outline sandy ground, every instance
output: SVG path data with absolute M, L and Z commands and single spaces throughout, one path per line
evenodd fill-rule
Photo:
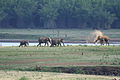
M 59 80 L 68 79 L 66 80 L 73 78 L 100 78 L 101 80 L 104 79 L 104 80 L 107 79 L 111 80 L 115 78 L 118 79 L 120 79 L 120 77 L 105 76 L 101 76 L 89 75 L 73 74 L 58 73 L 46 72 L 37 72 L 23 71 L 5 71 L 1 70 L 0 73 L 0 80 L 18 80 L 22 78 L 23 77 L 25 77 L 29 79 L 30 80 L 57 80 L 55 79 Z

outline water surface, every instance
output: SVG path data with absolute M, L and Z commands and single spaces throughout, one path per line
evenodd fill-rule
M 87 43 L 65 43 L 65 47 L 66 46 L 74 45 L 72 46 L 77 45 L 87 45 L 92 46 L 101 45 L 99 44 Z M 20 43 L 16 42 L 0 42 L 0 46 L 19 46 Z M 29 43 L 29 46 L 37 46 L 39 44 L 37 43 Z M 109 45 L 120 45 L 120 42 L 114 42 Z M 41 45 L 44 46 L 44 43 Z

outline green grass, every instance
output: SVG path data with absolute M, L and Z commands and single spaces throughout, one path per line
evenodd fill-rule
M 52 37 L 59 37 L 63 38 L 67 41 L 74 41 L 85 40 L 89 40 L 88 38 L 90 37 L 92 32 L 94 32 L 94 30 L 90 30 L 76 29 L 0 29 L 0 38 L 3 39 L 23 39 L 36 40 L 40 37 L 42 36 L 43 38 L 43 36 Z M 104 34 L 109 36 L 111 38 L 120 38 L 120 29 L 112 29 L 110 30 L 101 30 Z
M 29 80 L 29 79 L 25 77 L 22 77 L 18 80 Z
M 65 47 L 0 47 L 0 68 L 8 68 L 12 69 L 21 68 L 26 68 L 35 67 L 36 65 L 51 66 L 58 66 L 62 67 L 67 66 L 88 66 L 90 65 L 85 65 L 69 64 L 72 63 L 99 63 L 95 65 L 92 66 L 120 66 L 120 46 L 67 46 Z M 66 63 L 66 65 L 58 65 L 62 63 Z M 46 64 L 51 64 L 49 65 L 44 65 Z

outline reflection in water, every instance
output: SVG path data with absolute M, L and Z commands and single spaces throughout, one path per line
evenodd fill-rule
M 99 44 L 87 43 L 65 43 L 65 46 L 68 46 L 73 45 L 71 46 L 78 45 L 88 45 L 92 46 L 101 45 Z M 14 42 L 0 42 L 0 46 L 19 46 L 20 43 Z M 29 46 L 37 46 L 38 43 L 29 43 Z M 115 42 L 111 44 L 109 45 L 120 45 L 120 42 Z M 44 43 L 41 45 L 44 46 Z

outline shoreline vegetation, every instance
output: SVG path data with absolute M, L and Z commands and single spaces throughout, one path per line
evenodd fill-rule
M 68 28 L 75 28 L 88 29 L 86 28 L 95 29 L 105 29 L 120 28 L 120 15 L 119 17 L 120 11 L 120 0 L 84 0 L 49 0 L 26 0 L 9 0 L 3 1 L 5 0 L 0 0 L 0 6 L 1 4 L 0 11 L 0 28 L 19 28 L 17 29 L 24 28 Z
M 62 38 L 66 41 L 89 41 L 89 42 L 93 41 L 93 34 L 91 34 L 95 31 L 91 29 L 92 30 L 78 29 L 0 29 L 0 39 L 9 39 L 7 40 L 11 39 L 20 40 L 25 40 L 23 39 L 28 40 L 38 40 L 39 37 L 47 37 L 58 38 Z M 108 30 L 101 30 L 105 35 L 109 36 L 111 41 L 113 40 L 114 41 L 119 41 L 120 39 L 120 29 L 112 29 Z

